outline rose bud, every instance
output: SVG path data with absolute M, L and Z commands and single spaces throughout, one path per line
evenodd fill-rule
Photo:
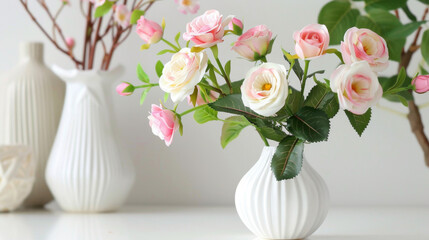
M 128 83 L 124 82 L 122 83 L 120 83 L 116 88 L 117 93 L 122 96 L 128 96 L 132 94 L 134 92 L 135 88 L 134 86 Z
M 173 111 L 167 109 L 163 109 L 162 105 L 158 106 L 153 104 L 151 108 L 151 112 L 149 118 L 149 124 L 152 129 L 153 134 L 157 136 L 162 140 L 164 140 L 166 145 L 170 146 L 172 142 L 174 134 L 180 127 L 180 123 L 178 118 Z
M 228 29 L 232 31 L 233 31 L 233 33 L 237 35 L 241 35 L 243 30 L 243 25 L 242 21 L 234 17 L 228 25 Z
M 412 84 L 415 88 L 415 92 L 421 94 L 429 91 L 429 75 L 419 75 L 421 76 L 417 76 L 414 80 L 413 78 Z
M 186 31 L 183 35 L 184 41 L 190 41 L 194 42 L 196 47 L 204 48 L 208 48 L 213 46 L 224 41 L 223 39 L 224 35 L 224 29 L 226 25 L 228 25 L 231 20 L 231 16 L 224 19 L 222 15 L 216 10 L 209 10 L 202 15 L 196 18 L 186 25 Z
M 265 56 L 267 54 L 271 39 L 273 33 L 264 25 L 260 25 L 250 29 L 240 36 L 232 48 L 232 49 L 243 57 L 251 61 L 257 60 L 261 57 Z
M 70 37 L 68 37 L 64 40 L 66 41 L 66 46 L 67 44 L 68 49 L 70 49 L 70 50 L 74 48 L 75 44 L 75 42 L 74 38 Z
M 317 24 L 310 24 L 305 27 L 300 31 L 294 33 L 295 47 L 295 51 L 300 59 L 312 59 L 320 56 L 324 54 L 329 45 L 330 38 L 328 30 L 325 25 Z
M 163 30 L 161 26 L 157 23 L 153 21 L 151 21 L 147 19 L 143 16 L 141 16 L 141 17 L 137 22 L 136 32 L 140 37 L 142 39 L 148 44 L 154 44 L 158 42 L 162 39 L 163 35 Z

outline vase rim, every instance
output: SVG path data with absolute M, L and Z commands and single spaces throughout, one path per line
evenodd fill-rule
M 66 69 L 54 64 L 51 68 L 54 73 L 61 77 L 64 81 L 69 82 L 73 81 L 75 80 L 77 76 L 86 77 L 100 76 L 102 80 L 103 79 L 106 78 L 115 79 L 121 75 L 122 75 L 125 70 L 124 66 L 120 64 L 113 68 L 109 70 L 92 69 L 88 70 L 80 70 L 75 68 L 71 69 Z

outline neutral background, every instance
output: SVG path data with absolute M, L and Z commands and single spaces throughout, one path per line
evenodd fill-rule
M 153 136 L 149 127 L 147 117 L 151 103 L 158 103 L 164 94 L 158 89 L 152 90 L 144 106 L 139 106 L 139 96 L 124 97 L 116 96 L 113 89 L 111 95 L 115 103 L 112 108 L 115 112 L 120 141 L 124 144 L 135 164 L 137 173 L 137 180 L 129 199 L 129 203 L 156 204 L 202 205 L 232 205 L 236 186 L 241 178 L 257 160 L 261 151 L 263 144 L 254 130 L 250 128 L 243 131 L 240 137 L 233 142 L 224 150 L 220 147 L 220 136 L 221 124 L 216 122 L 200 125 L 196 124 L 190 116 L 184 119 L 184 136 L 176 135 L 172 146 L 168 148 L 157 137 Z M 349 124 L 344 113 L 340 112 L 333 121 L 329 141 L 305 146 L 305 151 L 308 161 L 325 179 L 330 189 L 333 205 L 423 205 L 429 203 L 429 170 L 424 164 L 421 152 L 404 116 L 395 115 L 380 108 L 374 108 L 372 122 L 360 139 Z M 277 36 L 274 53 L 268 57 L 269 61 L 286 64 L 279 51 L 280 47 L 293 51 L 293 32 L 308 24 L 317 22 L 318 11 L 328 1 L 316 0 L 264 0 L 220 0 L 212 1 L 202 0 L 199 15 L 209 9 L 217 9 L 224 15 L 235 15 L 243 20 L 246 29 L 261 24 L 266 24 Z M 0 71 L 7 71 L 18 62 L 18 47 L 20 41 L 42 41 L 46 43 L 45 60 L 48 65 L 57 64 L 64 67 L 72 67 L 70 61 L 51 46 L 25 13 L 18 1 L 3 1 L 0 16 Z M 140 62 L 155 83 L 157 80 L 153 65 L 159 58 L 165 63 L 170 56 L 159 57 L 155 54 L 165 45 L 160 44 L 147 51 L 142 52 L 138 49 L 143 42 L 133 33 L 129 39 L 116 54 L 112 65 L 123 64 L 127 69 L 127 73 L 119 80 L 137 82 L 135 75 L 135 66 Z M 166 17 L 167 26 L 165 36 L 170 39 L 179 31 L 184 32 L 185 24 L 197 15 L 183 15 L 179 13 L 173 0 L 163 0 L 150 10 L 146 17 L 160 22 L 162 15 Z M 70 0 L 74 7 L 59 18 L 65 33 L 76 38 L 80 49 L 83 21 L 78 11 L 78 0 Z M 241 79 L 253 64 L 238 58 L 236 54 L 228 49 L 234 37 L 229 36 L 224 44 L 220 46 L 220 56 L 222 60 L 232 59 L 232 74 L 234 79 Z M 326 56 L 315 61 L 310 71 L 327 69 L 326 78 L 338 63 L 334 56 Z M 380 105 L 392 107 L 405 113 L 406 108 L 398 104 L 392 104 L 382 101 Z M 410 7 L 420 15 L 422 8 L 415 0 L 411 0 Z M 398 65 L 393 62 L 384 75 L 392 75 Z M 422 109 L 425 124 L 429 125 L 429 109 Z M 414 59 L 409 75 L 414 74 L 419 59 Z M 429 101 L 429 96 L 418 96 L 418 103 Z M 38 15 L 43 16 L 42 11 L 33 3 Z M 55 4 L 60 1 L 47 0 L 48 3 Z M 179 110 L 188 108 L 184 102 Z M 292 79 L 292 85 L 296 84 L 297 79 Z M 49 23 L 45 16 L 42 22 Z

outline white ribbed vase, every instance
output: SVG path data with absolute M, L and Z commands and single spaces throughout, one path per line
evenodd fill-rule
M 302 169 L 299 175 L 293 179 L 289 180 L 277 181 L 271 169 L 271 161 L 276 149 L 275 147 L 264 147 L 261 155 L 258 161 L 241 180 L 237 187 L 235 197 L 235 202 L 237 211 L 241 219 L 248 229 L 258 237 L 264 239 L 302 239 L 311 235 L 323 222 L 327 214 L 329 207 L 329 193 L 326 184 L 319 174 L 304 160 Z
M 45 182 L 45 168 L 56 133 L 63 105 L 65 92 L 65 84 L 43 63 L 43 43 L 22 43 L 20 46 L 20 60 L 19 64 L 4 76 L 0 79 L 0 144 L 7 145 L 15 145 L 17 144 L 26 145 L 30 147 L 37 164 L 35 179 L 35 183 L 30 194 L 23 204 L 27 207 L 40 207 L 52 200 L 52 196 Z
M 65 70 L 54 66 L 53 70 L 66 81 L 66 97 L 63 112 L 58 131 L 50 156 L 46 172 L 46 180 L 56 200 L 63 210 L 71 212 L 103 212 L 117 210 L 127 198 L 135 178 L 135 174 L 132 162 L 123 151 L 120 151 L 115 134 L 113 120 L 110 109 L 112 105 L 106 94 L 112 92 L 112 84 L 123 71 L 121 66 L 111 71 L 94 71 Z

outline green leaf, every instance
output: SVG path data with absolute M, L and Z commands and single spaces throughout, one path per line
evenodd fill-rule
M 335 116 L 339 109 L 339 105 L 338 101 L 337 94 L 333 93 L 326 85 L 318 84 L 311 89 L 305 101 L 304 100 L 304 105 L 307 106 L 322 110 L 327 114 L 328 118 L 331 118 Z
M 242 80 L 236 81 L 231 83 L 233 91 L 233 92 L 237 94 L 237 93 L 241 93 L 241 89 L 240 89 L 242 84 L 244 80 L 243 78 Z M 220 89 L 224 92 L 229 92 L 229 88 L 227 84 L 225 84 L 221 86 L 220 85 Z
M 288 135 L 284 132 L 278 129 L 268 127 L 264 126 L 263 127 L 259 127 L 259 129 L 262 135 L 267 138 L 272 140 L 280 142 L 283 139 Z
M 149 92 L 151 88 L 152 87 L 147 87 L 149 88 L 145 88 L 142 93 L 140 100 L 140 105 L 143 105 L 144 102 L 147 96 L 147 95 Z
M 406 4 L 407 0 L 365 0 L 365 10 L 368 11 L 374 8 L 377 8 L 387 10 L 394 10 L 402 7 Z
M 425 23 L 425 21 L 420 21 L 416 22 L 412 22 L 402 26 L 394 29 L 386 34 L 386 38 L 393 39 L 400 39 L 408 37 L 410 35 L 416 31 L 421 25 Z
M 241 94 L 231 94 L 224 97 L 220 98 L 214 102 L 208 104 L 210 107 L 220 112 L 224 112 L 241 115 L 252 118 L 258 118 L 265 119 L 265 117 L 261 116 L 254 112 L 249 108 L 244 106 L 244 105 L 241 98 Z
M 169 93 L 165 93 L 164 96 L 164 103 L 167 102 L 169 95 Z
M 327 114 L 328 118 L 332 118 L 338 113 L 339 109 L 339 103 L 337 94 L 334 93 L 334 97 L 327 101 L 326 102 L 322 110 Z
M 172 54 L 177 53 L 175 51 L 168 49 L 163 49 L 165 50 L 162 50 L 156 54 L 158 55 L 162 55 L 168 53 L 174 53 Z
M 155 68 L 156 72 L 158 77 L 161 77 L 162 76 L 162 72 L 164 67 L 163 63 L 159 60 L 160 61 L 157 61 Z
M 182 33 L 178 32 L 175 37 L 175 41 L 178 46 L 180 46 L 179 41 L 179 39 L 181 34 Z
M 282 49 L 285 60 L 289 63 L 292 69 L 296 75 L 300 80 L 302 80 L 304 73 L 303 69 L 301 67 L 298 59 L 294 59 L 291 54 L 283 49 Z M 291 72 L 288 72 L 288 76 L 289 78 L 289 73 Z
M 221 144 L 222 148 L 224 148 L 233 140 L 238 137 L 241 131 L 242 130 L 246 127 L 250 125 L 250 124 L 247 120 L 247 119 L 242 116 L 234 116 L 227 118 L 224 123 L 222 129 L 221 140 Z
M 289 87 L 289 92 L 288 96 L 286 100 L 286 106 L 289 110 L 290 108 L 291 113 L 294 114 L 302 107 L 304 102 L 304 98 L 299 91 L 293 88 L 294 87 Z
M 278 181 L 291 179 L 297 176 L 300 172 L 302 167 L 303 161 L 303 157 L 304 143 L 296 137 L 292 136 L 286 136 L 278 145 L 275 153 L 272 160 L 271 164 L 271 168 L 277 180 Z
M 395 83 L 392 88 L 393 89 L 403 86 L 404 83 L 407 76 L 407 75 L 406 71 L 404 67 L 402 67 L 399 73 Z
M 148 76 L 144 71 L 141 65 L 139 63 L 137 66 L 137 73 L 138 79 L 145 83 L 149 83 L 149 81 L 150 81 Z
M 137 23 L 137 21 L 142 17 L 140 16 L 144 16 L 145 12 L 145 11 L 137 9 L 133 11 L 130 18 L 130 24 L 132 24 L 132 25 Z
M 356 25 L 357 18 L 360 14 L 358 9 L 352 9 L 350 2 L 346 1 L 332 1 L 324 5 L 319 14 L 318 18 L 318 22 L 325 25 L 328 29 L 330 34 L 330 44 L 333 45 L 340 44 L 346 31 L 350 28 Z
M 237 35 L 239 36 L 243 34 L 242 33 L 243 29 L 238 26 L 234 24 L 233 25 L 233 32 Z
M 101 17 L 108 13 L 110 11 L 114 4 L 114 2 L 108 1 L 104 1 L 106 2 L 102 5 L 96 8 L 95 12 L 94 13 L 94 17 L 96 18 Z
M 402 9 L 407 16 L 411 21 L 417 21 L 417 17 L 412 13 L 407 4 L 405 4 L 402 8 Z
M 428 4 L 429 6 L 429 0 L 417 0 L 425 4 Z
M 309 142 L 317 142 L 327 140 L 329 134 L 330 124 L 329 119 L 325 112 L 321 110 L 306 106 L 302 108 L 294 115 L 287 120 L 287 130 L 296 137 Z
M 364 131 L 369 123 L 371 118 L 371 108 L 369 108 L 366 113 L 365 113 L 362 115 L 358 115 L 354 114 L 349 111 L 345 110 L 345 112 L 352 126 L 358 134 L 360 137 Z
M 225 65 L 225 71 L 227 76 L 229 77 L 230 76 L 231 68 L 231 60 L 229 60 Z
M 208 106 L 205 106 L 205 107 L 198 109 L 194 112 L 194 119 L 197 123 L 202 124 L 210 121 L 219 120 L 217 111 L 213 109 Z
M 195 85 L 193 93 L 190 95 L 190 99 L 193 106 L 195 107 L 197 98 L 198 96 L 198 87 L 196 86 Z
M 389 78 L 385 77 L 379 77 L 379 81 L 383 89 L 383 98 L 384 98 L 389 101 L 396 102 L 401 102 L 413 100 L 413 93 L 407 90 L 395 93 L 396 94 L 391 94 L 390 95 L 389 90 L 394 88 L 393 87 L 397 81 L 398 80 L 398 76 L 393 76 Z M 406 78 L 401 86 L 399 86 L 400 88 L 407 87 L 411 84 L 411 78 L 407 77 Z
M 267 50 L 267 54 L 270 54 L 272 50 L 274 42 L 275 42 L 276 38 L 277 37 L 275 37 L 271 39 L 268 46 Z
M 429 30 L 426 30 L 423 34 L 421 45 L 421 53 L 423 57 L 423 58 L 428 65 L 429 63 Z
M 382 31 L 379 25 L 370 18 L 366 16 L 359 16 L 357 20 L 356 27 L 361 28 L 366 28 L 371 30 L 381 35 Z

